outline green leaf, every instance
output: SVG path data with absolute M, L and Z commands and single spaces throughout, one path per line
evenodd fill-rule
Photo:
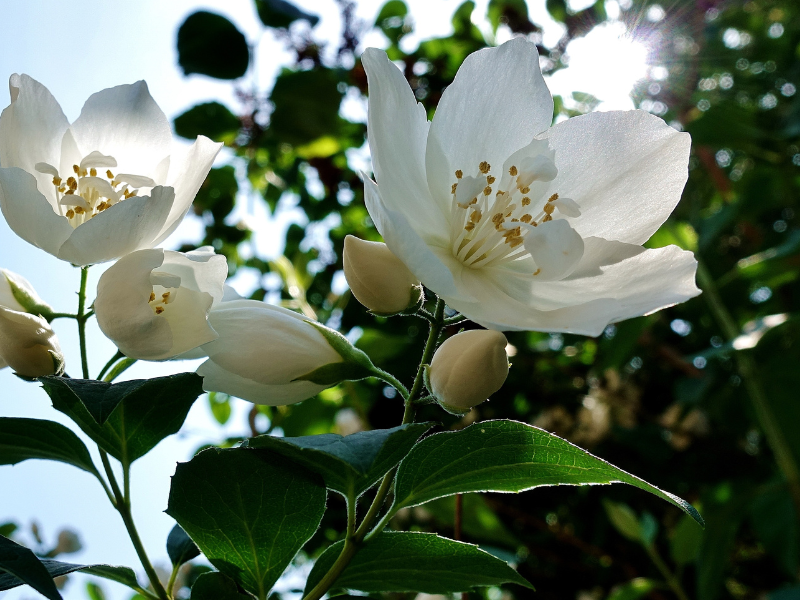
M 703 536 L 703 531 L 698 528 L 689 516 L 685 515 L 677 524 L 670 539 L 670 554 L 673 561 L 679 565 L 685 565 L 695 561 L 698 555 Z
M 423 433 L 431 427 L 431 423 L 401 425 L 395 428 L 358 432 L 345 437 L 335 434 L 328 434 L 289 438 L 282 438 L 266 435 L 247 440 L 247 447 L 274 452 L 295 462 L 320 475 L 328 488 L 338 492 L 344 496 L 356 498 L 375 483 L 404 457 Z
M 230 396 L 227 394 L 211 391 L 207 396 L 209 407 L 214 418 L 219 424 L 223 425 L 227 423 L 230 418 L 232 410 L 230 402 Z
M 133 570 L 127 567 L 104 565 L 84 565 L 68 563 L 50 559 L 42 559 L 41 563 L 51 579 L 78 571 L 120 583 L 136 590 L 141 590 Z M 27 583 L 10 573 L 0 573 L 0 591 L 8 590 Z
M 173 566 L 180 565 L 198 556 L 200 552 L 197 546 L 180 526 L 176 524 L 171 531 L 167 539 L 167 551 Z
M 459 493 L 479 491 L 519 492 L 545 485 L 573 485 L 626 483 L 654 494 L 680 508 L 702 525 L 704 521 L 694 507 L 678 497 L 663 491 L 591 454 L 551 433 L 523 423 L 507 420 L 496 420 L 476 423 L 460 431 L 434 434 L 418 443 L 400 465 L 396 481 L 394 511 L 403 507 L 414 506 L 436 498 Z
M 611 523 L 618 532 L 630 540 L 638 542 L 642 542 L 642 529 L 638 518 L 633 510 L 626 504 L 613 502 L 604 498 L 603 505 Z
M 325 509 L 326 491 L 313 475 L 298 466 L 264 459 L 264 454 L 248 448 L 240 448 L 224 450 L 212 448 L 202 452 L 186 463 L 179 464 L 173 477 L 167 511 L 187 532 L 212 564 L 248 591 L 263 598 L 297 552 L 316 531 Z
M 88 582 L 86 585 L 86 590 L 89 600 L 106 600 L 106 596 L 102 588 L 96 584 L 92 582 Z
M 240 120 L 225 106 L 217 102 L 207 102 L 209 103 L 198 104 L 174 119 L 175 132 L 182 137 L 193 140 L 201 134 L 215 141 L 229 143 L 233 142 L 236 137 L 241 126 Z
M 75 466 L 96 476 L 99 476 L 87 448 L 77 435 L 63 425 L 50 421 L 37 419 L 2 417 L 0 421 L 0 465 L 13 465 L 28 459 L 38 459 L 59 461 Z
M 192 587 L 191 596 L 191 600 L 241 600 L 252 599 L 252 597 L 239 591 L 234 581 L 224 574 L 220 572 L 209 572 L 199 576 Z
M 249 48 L 245 37 L 230 20 L 221 15 L 205 11 L 198 11 L 189 16 L 179 28 L 177 39 L 178 61 L 186 76 L 195 72 L 219 79 L 235 79 L 244 75 L 249 65 Z
M 660 587 L 658 583 L 652 580 L 644 578 L 637 578 L 612 589 L 606 600 L 636 600 L 645 596 L 654 590 Z M 692 527 L 696 529 L 696 525 L 692 524 Z
M 305 12 L 285 0 L 255 0 L 256 8 L 259 18 L 265 26 L 276 28 L 287 28 L 292 23 L 297 20 L 306 20 L 313 28 L 319 21 L 319 17 Z
M 385 532 L 378 535 L 359 550 L 335 582 L 335 588 L 353 589 L 368 592 L 415 592 L 435 594 L 445 594 L 453 592 L 465 592 L 477 587 L 491 586 L 509 582 L 532 588 L 530 584 L 505 562 L 480 549 L 476 546 L 441 537 L 435 534 L 403 532 Z M 330 547 L 319 557 L 308 578 L 305 593 L 309 592 L 321 579 L 339 555 L 343 544 L 342 540 Z
M 379 28 L 389 40 L 392 44 L 396 45 L 402 37 L 411 31 L 411 27 L 407 23 L 408 8 L 403 0 L 388 0 L 381 8 L 375 20 L 375 27 Z
M 27 584 L 50 600 L 63 600 L 56 587 L 50 574 L 46 568 L 31 550 L 4 537 L 0 537 L 0 591 L 9 589 L 18 585 Z M 10 581 L 18 581 L 13 585 L 8 585 Z
M 55 408 L 73 419 L 85 433 L 111 455 L 124 463 L 131 463 L 147 453 L 163 439 L 179 430 L 196 398 L 202 393 L 202 378 L 194 373 L 183 373 L 169 376 L 111 384 L 104 382 L 53 377 L 44 377 L 40 379 Z

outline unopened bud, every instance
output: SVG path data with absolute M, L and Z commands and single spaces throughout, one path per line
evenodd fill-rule
M 457 334 L 446 340 L 436 352 L 426 372 L 428 388 L 443 408 L 452 414 L 465 414 L 473 407 L 487 399 L 492 394 L 501 388 L 508 375 L 509 367 L 506 351 L 507 340 L 501 332 L 489 330 L 470 330 Z
M 19 312 L 25 312 L 42 316 L 47 319 L 52 316 L 53 311 L 51 307 L 40 298 L 30 283 L 22 276 L 6 269 L 0 269 L 0 305 Z
M 19 376 L 34 378 L 54 374 L 61 375 L 64 371 L 64 357 L 55 334 L 46 320 L 39 316 L 13 310 L 0 306 L 0 366 L 10 366 Z
M 391 315 L 403 312 L 416 306 L 422 298 L 422 289 L 419 281 L 398 257 L 394 255 L 384 243 L 366 241 L 349 235 L 345 237 L 343 261 L 345 276 L 353 294 L 359 302 L 375 314 L 382 315 Z

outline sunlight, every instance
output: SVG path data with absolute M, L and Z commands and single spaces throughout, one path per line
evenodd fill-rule
M 572 92 L 584 92 L 592 95 L 601 100 L 600 110 L 634 109 L 630 94 L 635 83 L 646 76 L 648 68 L 647 62 L 648 50 L 644 44 L 631 36 L 625 24 L 620 21 L 612 21 L 594 28 L 585 37 L 576 39 L 568 45 L 566 54 L 569 58 L 569 67 L 557 72 L 547 80 L 553 94 L 562 95 L 568 106 L 574 105 L 571 96 Z

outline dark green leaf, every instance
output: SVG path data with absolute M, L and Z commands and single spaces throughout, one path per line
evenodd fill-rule
M 530 584 L 505 562 L 480 549 L 476 546 L 441 537 L 434 534 L 402 532 L 385 532 L 380 534 L 359 550 L 336 581 L 335 587 L 371 592 L 416 592 L 438 594 L 468 591 L 476 587 L 491 586 L 509 582 L 532 588 Z M 337 558 L 344 542 L 338 542 L 330 547 L 319 557 L 310 574 L 306 586 L 306 594 L 315 586 Z
M 50 559 L 42 559 L 41 563 L 51 578 L 62 576 L 77 571 L 103 578 L 125 585 L 135 590 L 141 589 L 136 578 L 134 571 L 127 567 L 104 565 L 82 565 L 62 562 Z M 0 592 L 9 589 L 25 584 L 22 580 L 9 573 L 0 573 Z
M 53 377 L 40 378 L 56 409 L 66 414 L 75 421 L 84 432 L 110 454 L 122 462 L 130 463 L 144 455 L 163 439 L 179 430 L 196 398 L 202 393 L 202 378 L 194 373 L 183 373 L 170 376 L 112 384 L 101 382 Z M 107 417 L 102 425 L 98 424 L 96 417 Z M 87 409 L 92 406 L 93 414 Z
M 397 476 L 394 509 L 421 504 L 433 499 L 457 493 L 478 491 L 518 492 L 544 485 L 572 485 L 626 483 L 654 494 L 682 509 L 702 525 L 703 520 L 694 507 L 678 497 L 663 491 L 548 432 L 526 424 L 507 420 L 497 420 L 476 423 L 460 431 L 435 434 L 418 443 L 400 465 Z
M 184 528 L 212 564 L 247 590 L 261 597 L 265 595 L 298 551 L 317 529 L 325 508 L 326 491 L 314 476 L 298 466 L 265 460 L 262 453 L 245 448 L 223 450 L 212 448 L 202 452 L 186 463 L 179 464 L 172 481 L 167 512 Z
M 676 564 L 683 565 L 694 562 L 698 555 L 704 532 L 697 527 L 690 517 L 684 516 L 676 526 L 670 539 L 670 554 L 672 559 Z
M 56 587 L 50 574 L 46 568 L 31 550 L 8 539 L 0 536 L 0 591 L 9 589 L 18 585 L 27 584 L 50 600 L 63 600 Z M 13 581 L 18 581 L 12 585 L 8 584 Z
M 190 560 L 198 556 L 200 552 L 197 546 L 180 526 L 176 524 L 171 531 L 167 539 L 167 551 L 173 565 L 181 565 Z
M 800 538 L 798 534 L 797 513 L 790 493 L 784 484 L 769 487 L 755 497 L 750 508 L 750 520 L 755 535 L 763 544 L 768 553 L 772 555 L 789 576 L 796 573 L 800 562 Z
M 88 582 L 86 585 L 86 590 L 89 600 L 106 600 L 105 594 L 102 588 L 96 584 L 92 582 Z
M 191 596 L 191 600 L 245 600 L 253 597 L 239 591 L 234 581 L 224 574 L 220 572 L 211 572 L 200 575 L 192 587 Z
M 68 428 L 56 422 L 36 419 L 3 417 L 0 420 L 0 465 L 12 465 L 28 459 L 41 459 L 65 462 L 93 474 L 99 475 L 83 442 Z
M 194 139 L 199 136 L 203 135 L 215 141 L 229 143 L 235 139 L 241 126 L 240 120 L 225 106 L 217 102 L 207 102 L 209 103 L 198 104 L 174 119 L 175 132 L 182 137 L 189 139 Z
M 408 8 L 403 0 L 390 0 L 381 7 L 375 21 L 375 26 L 379 28 L 387 37 L 392 44 L 396 44 L 405 34 L 409 33 L 411 29 L 407 24 L 406 18 L 408 13 Z
M 197 73 L 220 79 L 235 79 L 244 75 L 249 65 L 249 47 L 244 36 L 231 21 L 221 15 L 204 11 L 198 11 L 189 16 L 180 27 L 177 38 L 178 62 L 186 75 Z
M 431 423 L 401 425 L 392 429 L 374 430 L 355 433 L 345 437 L 335 434 L 328 434 L 289 438 L 281 438 L 265 435 L 247 440 L 248 447 L 268 450 L 290 459 L 319 474 L 324 480 L 327 487 L 346 496 L 358 497 L 399 462 L 408 452 L 420 436 L 431 427 Z
M 644 578 L 637 578 L 612 589 L 607 600 L 636 600 L 645 596 L 659 587 L 658 583 L 652 580 Z M 692 523 L 692 527 L 697 527 Z
M 625 537 L 633 541 L 639 542 L 643 541 L 641 524 L 634 511 L 626 504 L 613 502 L 605 498 L 603 504 L 609 519 L 616 530 Z
M 263 24 L 268 27 L 279 28 L 286 28 L 292 23 L 297 20 L 305 20 L 314 26 L 318 23 L 320 17 L 305 12 L 285 0 L 255 0 L 256 8 L 259 17 Z

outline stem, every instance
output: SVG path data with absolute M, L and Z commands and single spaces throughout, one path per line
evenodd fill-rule
M 770 406 L 759 377 L 757 367 L 751 355 L 745 351 L 735 351 L 733 355 L 758 421 L 773 452 L 779 467 L 786 479 L 799 516 L 800 514 L 800 470 L 798 466 L 777 419 Z M 701 261 L 698 265 L 697 277 L 707 302 L 713 315 L 718 322 L 726 338 L 731 341 L 739 335 L 740 330 L 721 298 L 714 281 L 704 264 Z
M 429 333 L 416 376 L 406 403 L 408 412 L 408 407 L 419 394 L 423 384 L 424 367 L 429 364 L 436 348 L 437 342 L 444 324 L 444 319 L 443 319 L 445 304 L 444 300 L 438 299 L 435 309 L 434 318 L 430 326 Z M 404 423 L 406 422 L 404 417 Z
M 376 367 L 372 374 L 376 378 L 390 385 L 400 393 L 404 401 L 408 400 L 409 394 L 407 389 L 399 380 L 389 373 Z
M 76 319 L 77 315 L 69 313 L 50 313 L 48 317 L 50 321 L 54 320 L 58 318 L 67 318 Z
M 173 590 L 177 577 L 181 565 L 174 565 L 167 585 L 166 592 L 169 598 L 173 598 Z
M 88 278 L 88 265 L 81 267 L 81 277 L 78 301 L 78 310 L 75 316 L 78 324 L 79 338 L 83 379 L 89 379 L 89 370 L 86 345 L 86 335 L 85 326 L 88 315 L 84 314 L 86 299 L 86 290 Z
M 675 576 L 669 569 L 662 559 L 654 545 L 650 544 L 645 544 L 644 546 L 647 553 L 676 596 L 681 600 L 689 600 L 688 596 Z
M 106 373 L 114 364 L 116 362 L 125 356 L 123 353 L 118 350 L 115 355 L 111 358 L 101 370 L 97 376 L 96 380 L 101 380 Z

